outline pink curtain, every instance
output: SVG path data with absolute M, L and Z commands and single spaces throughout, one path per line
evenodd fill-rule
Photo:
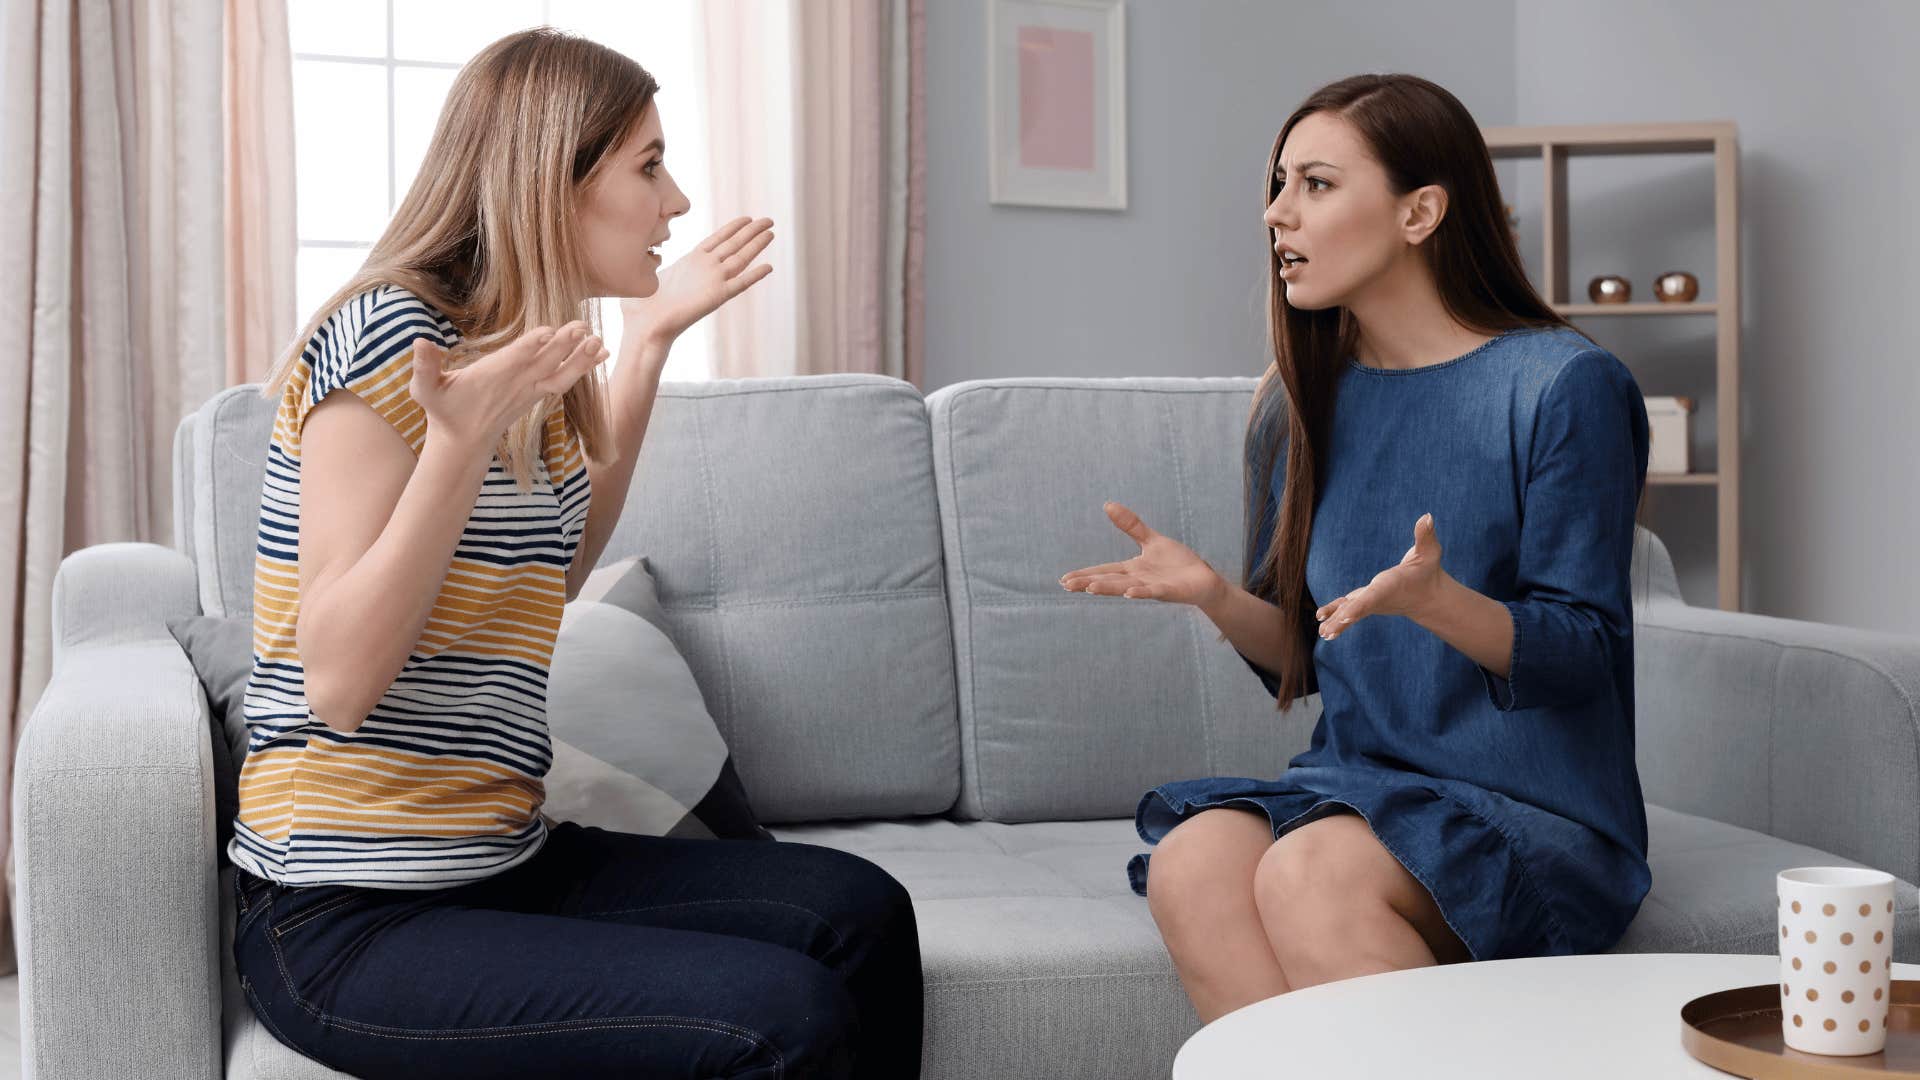
M 290 48 L 285 0 L 226 0 L 227 45 L 224 68 L 226 376 L 227 385 L 263 381 L 273 362 L 297 328 L 295 289 L 295 162 Z
M 918 379 L 924 160 L 924 0 L 790 0 L 784 7 L 741 0 L 712 0 L 703 8 L 716 219 L 752 212 L 776 218 L 774 277 L 715 316 L 716 374 L 724 376 L 868 372 Z
M 197 0 L 8 0 L 0 6 L 0 227 L 0 676 L 0 847 L 9 848 L 12 751 L 50 675 L 51 586 L 62 558 L 78 548 L 109 541 L 171 542 L 171 440 L 179 418 L 228 384 L 222 88 L 227 61 L 221 6 Z M 0 970 L 14 970 L 11 930 L 12 861 L 6 851 L 8 892 L 0 901 Z M 285 23 L 283 0 L 242 3 L 258 30 Z M 256 91 L 270 79 L 256 68 Z

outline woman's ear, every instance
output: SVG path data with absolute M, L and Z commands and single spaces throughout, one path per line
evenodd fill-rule
M 1445 188 L 1439 185 L 1425 185 L 1404 196 L 1402 228 L 1403 237 L 1409 245 L 1418 246 L 1439 226 L 1448 208 L 1448 194 Z

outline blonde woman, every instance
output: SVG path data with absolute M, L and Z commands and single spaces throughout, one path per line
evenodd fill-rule
M 667 352 L 679 333 L 765 276 L 771 221 L 734 220 L 664 272 L 654 251 L 689 204 L 670 176 L 655 81 L 632 60 L 586 40 L 540 29 L 497 41 L 459 73 L 417 178 L 362 269 L 314 316 L 265 388 L 280 404 L 267 457 L 255 578 L 255 661 L 244 704 L 251 735 L 232 845 L 238 915 L 233 953 L 248 1003 L 277 1039 L 324 1064 L 364 1077 L 913 1077 L 920 1066 L 921 978 L 914 912 L 900 884 L 859 857 L 808 845 L 646 837 L 545 821 L 539 811 L 550 757 L 543 702 L 560 610 L 593 566 L 621 514 Z M 610 379 L 599 368 L 610 354 L 582 316 L 591 297 L 622 296 L 622 355 Z

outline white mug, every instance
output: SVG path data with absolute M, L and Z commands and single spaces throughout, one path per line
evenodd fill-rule
M 1782 871 L 1777 877 L 1782 1027 L 1785 1045 L 1802 1052 L 1840 1056 L 1868 1055 L 1885 1049 L 1890 999 L 1894 877 L 1878 870 L 1836 867 L 1810 867 Z

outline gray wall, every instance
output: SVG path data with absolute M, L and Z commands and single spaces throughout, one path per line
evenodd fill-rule
M 1744 519 L 1746 608 L 1764 613 L 1920 634 L 1911 553 L 1920 534 L 1919 356 L 1897 322 L 1919 281 L 1920 215 L 1911 206 L 1920 185 L 1920 68 L 1909 62 L 1920 42 L 1920 2 L 1861 0 L 1827 7 L 1743 0 L 1659 0 L 1288 3 L 1223 0 L 1128 0 L 1129 210 L 1119 213 L 992 206 L 987 202 L 984 0 L 929 2 L 926 387 L 1007 375 L 1257 374 L 1266 364 L 1258 187 L 1272 135 L 1294 105 L 1316 86 L 1356 71 L 1410 70 L 1449 86 L 1484 124 L 1733 119 L 1742 141 Z M 1644 298 L 1653 273 L 1692 269 L 1712 296 L 1711 169 L 1701 160 L 1577 161 L 1572 176 L 1572 273 L 1577 292 L 1594 273 L 1624 272 Z M 1715 466 L 1710 319 L 1589 320 L 1582 328 L 1627 360 L 1647 393 L 1698 397 L 1696 468 Z M 1689 600 L 1714 603 L 1714 516 L 1710 490 L 1661 488 L 1652 493 L 1652 523 L 1672 546 Z M 1538 169 L 1503 166 L 1503 183 L 1521 212 L 1527 252 L 1538 250 Z
M 1524 0 L 1516 8 L 1517 123 L 1730 119 L 1738 125 L 1741 146 L 1743 478 L 1746 608 L 1764 613 L 1908 633 L 1920 632 L 1913 554 L 1920 531 L 1919 348 L 1901 325 L 1920 280 L 1913 263 L 1920 240 L 1920 123 L 1913 110 L 1920 97 L 1920 5 L 1904 0 L 1818 5 L 1712 0 L 1675 4 L 1653 0 Z M 1570 173 L 1572 280 L 1579 290 L 1590 275 L 1616 269 L 1633 279 L 1639 300 L 1653 274 L 1673 266 L 1697 271 L 1711 296 L 1711 168 L 1665 158 L 1634 165 L 1576 161 Z M 1698 393 L 1713 380 L 1711 319 L 1590 320 L 1583 328 L 1627 361 L 1648 393 Z M 1694 604 L 1714 602 L 1712 497 L 1706 490 L 1657 490 L 1653 524 L 1674 547 L 1685 594 Z M 1696 451 L 1712 466 L 1711 398 L 1696 422 Z
M 1512 0 L 1330 4 L 1260 0 L 1128 0 L 1127 9 L 1128 211 L 1112 212 L 995 206 L 987 202 L 985 0 L 933 0 L 927 4 L 927 105 L 926 388 L 968 379 L 1020 375 L 1255 375 L 1266 367 L 1262 179 L 1273 135 L 1300 99 L 1325 82 L 1364 70 L 1408 70 L 1448 86 L 1485 123 L 1511 123 L 1514 115 L 1514 17 Z

